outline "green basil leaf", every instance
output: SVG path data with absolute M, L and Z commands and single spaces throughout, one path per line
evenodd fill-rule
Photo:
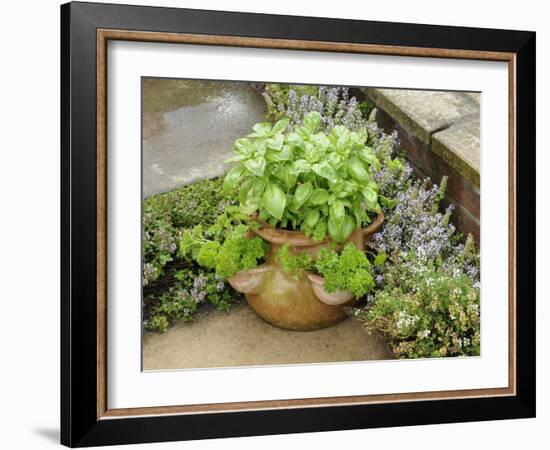
M 239 194 L 238 198 L 240 203 L 243 204 L 245 203 L 248 197 L 248 194 L 251 189 L 252 184 L 253 180 L 252 178 L 248 178 L 246 179 L 245 179 L 241 186 L 239 190 Z
M 379 189 L 379 185 L 374 180 L 370 179 L 366 184 L 366 188 L 367 187 L 378 193 Z
M 308 162 L 313 163 L 318 162 L 326 158 L 326 154 L 325 150 L 321 147 L 313 144 L 309 142 L 306 142 L 305 158 Z
M 259 122 L 261 123 L 256 123 L 253 127 L 253 129 L 254 133 L 249 134 L 248 137 L 263 137 L 269 134 L 270 133 L 272 128 L 271 123 L 267 122 Z
M 338 126 L 333 127 L 329 134 L 329 140 L 335 145 L 337 144 L 341 136 L 345 134 L 347 130 L 344 126 L 340 125 L 336 125 Z
M 241 180 L 242 174 L 243 174 L 243 170 L 242 166 L 238 166 L 233 168 L 225 175 L 223 183 L 223 193 L 229 194 L 233 192 L 236 188 Z
M 264 157 L 262 156 L 257 156 L 257 157 L 247 160 L 244 165 L 250 172 L 259 177 L 262 177 L 264 173 L 266 162 Z
M 299 208 L 309 199 L 313 191 L 313 187 L 312 183 L 308 181 L 308 182 L 299 185 L 296 189 L 294 195 L 294 207 Z
M 250 215 L 254 213 L 259 209 L 260 205 L 260 201 L 257 199 L 250 199 L 240 205 L 240 210 L 243 214 L 248 215 Z
M 358 206 L 356 206 L 353 210 L 354 215 L 357 226 L 360 227 L 368 218 L 367 214 L 364 209 Z
M 305 143 L 303 137 L 298 134 L 299 133 L 293 132 L 289 134 L 288 134 L 286 138 L 287 142 L 290 144 L 303 150 L 305 147 Z
M 324 154 L 327 150 L 330 145 L 330 142 L 328 138 L 325 133 L 321 132 L 311 136 L 311 142 Z
M 306 228 L 311 229 L 313 229 L 317 223 L 320 217 L 320 213 L 319 209 L 313 209 L 309 213 L 308 212 L 304 218 L 303 224 Z
M 365 147 L 360 150 L 359 150 L 358 154 L 361 159 L 378 170 L 381 166 L 380 162 L 376 156 L 373 149 L 370 147 Z
M 342 223 L 346 215 L 345 212 L 345 208 L 343 204 L 340 200 L 337 200 L 332 203 L 329 210 L 330 212 L 330 218 L 336 223 Z
M 364 145 L 367 140 L 368 136 L 368 131 L 364 128 L 362 128 L 356 132 L 352 132 L 351 134 L 353 142 L 360 145 Z
M 378 198 L 377 193 L 372 189 L 368 187 L 365 187 L 362 191 L 363 196 L 365 204 L 366 207 L 370 210 L 371 210 L 375 209 L 377 204 Z
M 251 192 L 253 196 L 257 198 L 261 198 L 267 186 L 268 181 L 262 178 L 254 178 L 251 184 Z
M 279 220 L 282 219 L 286 203 L 286 196 L 282 189 L 276 184 L 270 183 L 267 187 L 264 193 L 263 198 L 263 207 L 275 218 Z
M 365 168 L 359 159 L 354 157 L 347 162 L 348 171 L 351 177 L 361 182 L 366 182 L 370 180 L 370 176 Z
M 321 118 L 321 117 L 319 113 L 320 112 L 314 111 L 307 114 L 304 119 L 304 123 L 303 126 L 311 133 L 315 133 L 319 127 L 320 126 Z
M 250 140 L 246 138 L 241 138 L 236 140 L 234 146 L 236 153 L 241 154 L 245 154 L 246 156 L 250 156 L 252 152 L 252 144 Z
M 272 162 L 276 162 L 287 161 L 293 158 L 291 147 L 285 144 L 280 150 L 276 150 L 270 149 L 266 152 L 265 157 L 267 161 Z
M 284 165 L 280 165 L 274 174 L 277 178 L 283 182 L 287 190 L 289 191 L 293 188 L 296 183 L 298 177 L 291 169 L 289 166 Z
M 330 217 L 327 223 L 328 227 L 328 232 L 331 237 L 334 241 L 338 243 L 343 241 L 343 223 L 338 223 L 336 222 L 331 218 Z
M 310 204 L 315 206 L 320 205 L 327 203 L 330 196 L 329 193 L 325 189 L 319 188 L 314 191 L 311 196 L 309 200 Z
M 300 159 L 294 162 L 292 166 L 292 172 L 296 174 L 304 173 L 309 171 L 311 167 L 309 163 L 306 160 Z
M 346 215 L 343 221 L 342 228 L 341 227 L 342 233 L 342 239 L 343 241 L 349 238 L 350 235 L 355 231 L 356 227 L 356 222 L 352 216 Z
M 318 175 L 329 180 L 334 183 L 338 182 L 337 172 L 335 171 L 327 160 L 322 162 L 317 164 L 313 164 L 311 167 L 314 172 Z
M 268 148 L 276 150 L 281 150 L 284 140 L 284 136 L 281 134 L 279 134 L 274 137 L 267 140 L 266 143 Z
M 273 134 L 284 133 L 286 130 L 288 126 L 289 122 L 289 118 L 284 118 L 276 122 L 271 131 L 272 131 Z

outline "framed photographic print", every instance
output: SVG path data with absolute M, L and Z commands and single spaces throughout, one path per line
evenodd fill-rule
M 62 337 L 62 444 L 84 446 L 535 417 L 535 33 L 530 32 L 69 2 L 61 7 Z

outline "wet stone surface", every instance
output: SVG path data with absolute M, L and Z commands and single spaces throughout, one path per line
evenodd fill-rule
M 199 179 L 210 178 L 221 175 L 228 169 L 224 161 L 232 155 L 234 140 L 249 133 L 253 124 L 264 120 L 265 104 L 261 94 L 247 83 L 229 83 L 191 80 L 145 79 L 143 86 L 143 195 L 146 197 L 171 190 Z
M 289 331 L 272 326 L 258 317 L 244 301 L 234 306 L 228 314 L 210 309 L 201 311 L 192 322 L 179 322 L 164 334 L 146 333 L 144 337 L 143 366 L 144 370 L 165 370 L 194 368 L 244 366 L 339 362 L 392 359 L 392 355 L 385 343 L 375 335 L 369 335 L 355 319 L 349 319 L 327 328 L 314 331 Z

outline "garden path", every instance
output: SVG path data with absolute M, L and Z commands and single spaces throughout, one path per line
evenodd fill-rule
M 194 368 L 289 364 L 374 360 L 391 359 L 391 354 L 381 339 L 373 335 L 368 335 L 357 320 L 347 319 L 335 326 L 315 331 L 297 332 L 280 329 L 261 320 L 248 306 L 245 301 L 234 306 L 229 314 L 210 309 L 199 312 L 193 321 L 188 323 L 180 322 L 164 334 L 146 333 L 144 337 L 143 370 L 167 370 L 187 368 Z
M 232 156 L 234 140 L 250 133 L 253 125 L 264 120 L 265 103 L 260 93 L 248 84 L 201 81 L 154 79 L 149 78 L 143 80 L 143 196 L 147 197 L 171 190 L 199 179 L 210 178 L 223 174 L 227 168 L 224 161 Z

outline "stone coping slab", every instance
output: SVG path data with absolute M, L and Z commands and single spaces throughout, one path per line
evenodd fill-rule
M 480 187 L 480 93 L 475 93 L 396 89 L 365 88 L 364 93 L 373 100 L 377 107 L 385 112 L 408 133 L 414 136 L 429 149 L 437 154 L 463 177 L 476 186 Z
M 433 135 L 431 149 L 438 154 L 450 165 L 456 169 L 463 177 L 479 188 L 480 184 L 480 119 L 479 114 L 473 114 L 462 119 L 452 125 L 448 128 Z
M 475 113 L 479 114 L 479 104 L 475 97 L 459 92 L 425 91 L 419 90 L 366 88 L 367 95 L 382 109 L 409 132 L 429 146 L 432 134 L 448 127 L 461 118 Z

